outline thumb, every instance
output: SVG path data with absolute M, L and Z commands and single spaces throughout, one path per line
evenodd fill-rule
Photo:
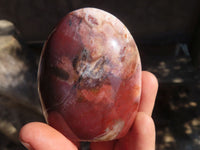
M 53 128 L 46 124 L 37 122 L 33 122 L 26 125 L 22 128 L 19 135 L 20 137 L 20 139 L 23 145 L 30 150 L 47 150 L 45 149 L 52 150 L 77 150 L 77 147 L 69 140 L 63 135 L 59 132 Z

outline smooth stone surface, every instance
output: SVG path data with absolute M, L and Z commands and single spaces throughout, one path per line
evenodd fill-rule
M 131 35 L 125 26 L 114 16 L 104 11 L 93 8 L 84 8 L 72 12 L 62 19 L 50 36 L 43 50 L 41 57 L 38 77 L 39 81 L 39 90 L 45 116 L 49 124 L 61 132 L 66 136 L 72 140 L 91 141 L 104 141 L 116 139 L 123 137 L 127 132 L 132 124 L 136 115 L 141 93 L 141 66 L 139 54 L 135 43 Z

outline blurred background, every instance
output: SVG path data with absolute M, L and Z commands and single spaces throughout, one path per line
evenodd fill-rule
M 154 111 L 153 116 L 156 126 L 157 133 L 156 150 L 200 150 L 200 49 L 200 0 L 194 0 L 187 1 L 183 0 L 110 0 L 21 0 L 0 0 L 0 150 L 21 150 L 26 149 L 19 143 L 18 136 L 19 129 L 25 124 L 32 121 L 44 121 L 42 114 L 37 91 L 37 72 L 38 62 L 43 43 L 47 39 L 48 35 L 62 17 L 72 10 L 84 7 L 96 7 L 108 11 L 116 16 L 127 26 L 134 38 L 138 46 L 140 52 L 143 70 L 147 70 L 152 72 L 157 76 L 159 83 L 159 89 Z

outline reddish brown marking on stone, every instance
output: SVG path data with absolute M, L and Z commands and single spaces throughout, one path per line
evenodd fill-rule
M 124 37 L 127 38 L 127 34 L 125 34 Z
M 50 67 L 50 72 L 54 74 L 54 75 L 62 80 L 68 80 L 69 78 L 69 73 L 62 69 L 57 67 Z
M 125 51 L 126 47 L 124 47 L 124 48 L 120 50 L 120 56 L 121 62 L 124 62 L 125 58 L 125 54 L 126 52 Z
M 88 17 L 88 21 L 95 25 L 98 25 L 98 23 L 96 19 L 97 18 L 92 17 L 94 16 L 89 15 Z
M 75 24 L 78 25 L 80 25 L 82 21 L 82 18 L 79 17 L 75 15 L 71 14 L 70 16 L 71 16 L 69 20 L 69 25 L 71 26 Z

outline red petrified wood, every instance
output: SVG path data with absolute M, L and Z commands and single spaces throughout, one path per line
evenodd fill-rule
M 141 66 L 139 54 L 135 43 L 131 35 L 125 26 L 114 16 L 104 11 L 93 8 L 84 8 L 72 12 L 65 16 L 52 33 L 46 43 L 41 55 L 38 78 L 40 96 L 44 114 L 48 123 L 72 140 L 83 141 L 103 141 L 117 139 L 122 137 L 126 134 L 133 122 L 136 115 L 141 93 Z

